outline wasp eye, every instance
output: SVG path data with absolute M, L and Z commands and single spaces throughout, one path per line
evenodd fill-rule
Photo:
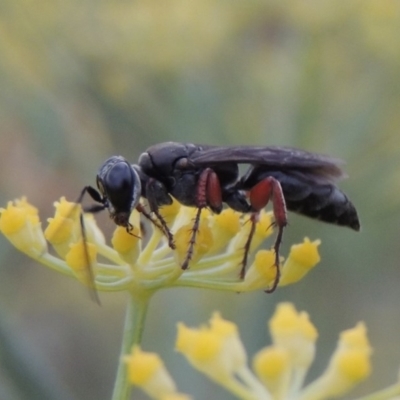
M 104 196 L 105 195 L 105 191 L 104 186 L 102 181 L 98 176 L 97 178 L 96 183 L 99 190 L 102 196 Z

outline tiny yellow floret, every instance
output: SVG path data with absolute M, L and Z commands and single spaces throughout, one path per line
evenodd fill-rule
M 42 231 L 37 209 L 28 203 L 25 197 L 17 200 L 14 202 L 9 202 L 6 209 L 2 208 L 0 210 L 0 230 L 6 237 L 16 248 L 32 257 L 37 258 L 47 252 L 47 245 Z
M 271 235 L 273 232 L 273 216 L 272 212 L 268 212 L 262 211 L 259 216 L 259 220 L 256 226 L 256 230 L 255 234 L 260 236 L 264 238 L 264 239 Z
M 213 333 L 222 337 L 225 337 L 238 334 L 238 330 L 237 325 L 229 321 L 222 318 L 219 312 L 214 312 L 211 319 L 210 320 L 210 326 Z
M 271 212 L 266 212 L 262 210 L 257 217 L 258 221 L 255 223 L 255 227 L 254 234 L 252 239 L 250 248 L 250 252 L 252 252 L 259 247 L 261 243 L 273 233 L 272 214 Z M 243 251 L 244 248 L 248 240 L 253 225 L 250 217 L 247 214 L 242 217 L 242 226 L 237 235 L 233 239 L 227 248 L 232 251 Z
M 244 282 L 242 282 L 243 290 L 250 290 L 265 289 L 269 287 L 271 283 L 275 280 L 277 269 L 275 265 L 275 254 L 273 250 L 259 250 L 256 254 L 254 260 L 252 264 L 246 273 Z
M 298 313 L 292 303 L 280 303 L 277 308 L 273 316 L 269 322 L 270 329 L 273 336 L 297 335 L 298 334 L 310 341 L 314 341 L 318 338 L 318 333 L 314 325 L 310 322 L 308 314 L 305 312 Z
M 196 331 L 188 327 L 182 323 L 178 323 L 177 326 L 177 337 L 175 346 L 177 351 L 184 353 L 188 352 L 196 334 Z
M 354 349 L 346 352 L 338 357 L 337 361 L 337 367 L 344 376 L 348 379 L 355 383 L 357 383 L 367 378 L 370 374 L 372 369 L 370 361 L 369 352 Z
M 229 243 L 232 238 L 240 231 L 241 225 L 240 214 L 231 209 L 225 209 L 218 215 L 209 215 L 209 222 L 213 235 L 213 245 L 209 252 L 217 252 L 226 247 Z
M 135 226 L 133 230 L 129 233 L 127 232 L 125 227 L 117 226 L 113 234 L 111 241 L 113 247 L 117 252 L 122 253 L 127 253 L 136 247 L 137 244 L 140 239 L 139 235 L 141 231 Z
M 222 326 L 221 321 L 216 322 L 217 327 L 215 328 L 218 333 L 210 330 L 209 328 L 204 327 L 200 329 L 193 329 L 186 327 L 182 322 L 177 324 L 178 331 L 176 343 L 176 349 L 184 354 L 193 361 L 198 362 L 204 362 L 214 358 L 220 351 L 223 343 L 222 335 L 226 334 L 227 326 Z
M 49 224 L 48 225 L 44 232 L 45 238 L 52 244 L 60 244 L 64 242 L 69 241 L 74 232 L 75 223 L 72 219 L 64 217 L 60 215 L 48 219 Z
M 288 369 L 290 365 L 290 359 L 289 354 L 286 349 L 282 348 L 278 346 L 271 346 L 263 349 L 256 354 L 253 360 L 253 368 L 262 381 L 268 381 L 276 379 L 282 375 L 284 371 Z
M 229 208 L 224 210 L 218 215 L 212 215 L 213 223 L 213 227 L 218 227 L 219 230 L 224 232 L 228 236 L 232 237 L 239 231 L 240 227 L 240 213 L 239 213 Z
M 143 352 L 139 347 L 135 346 L 132 351 L 131 355 L 124 357 L 124 361 L 128 364 L 128 378 L 131 383 L 140 386 L 144 385 L 147 382 L 154 376 L 159 369 L 163 367 L 163 363 L 159 356 L 155 353 Z
M 38 220 L 38 209 L 27 201 L 27 198 L 24 196 L 20 198 L 15 200 L 15 202 L 17 206 L 25 209 L 29 215 L 37 217 Z
M 94 244 L 86 242 L 86 251 L 82 239 L 76 243 L 70 246 L 70 251 L 66 255 L 65 260 L 67 264 L 74 272 L 76 277 L 83 283 L 90 286 L 94 283 L 90 281 L 92 278 L 91 271 L 91 267 L 96 264 L 96 258 L 97 252 L 96 247 Z
M 143 352 L 138 346 L 134 346 L 130 355 L 124 357 L 123 360 L 127 365 L 128 373 L 127 373 L 129 382 L 138 386 L 152 398 L 155 399 L 167 398 L 166 395 L 173 395 L 177 394 L 175 382 L 174 382 L 164 365 L 161 359 L 157 354 L 148 352 Z
M 216 358 L 220 353 L 222 347 L 223 341 L 221 337 L 214 333 L 207 330 L 199 330 L 193 338 L 193 342 L 189 352 L 187 355 L 195 361 L 200 363 L 210 361 Z
M 321 240 L 315 240 L 312 243 L 308 237 L 305 237 L 303 243 L 291 246 L 291 250 L 288 258 L 291 257 L 296 262 L 306 267 L 310 267 L 316 265 L 320 261 L 320 257 L 318 251 L 318 247 L 321 243 Z
M 280 335 L 290 333 L 297 330 L 299 321 L 298 314 L 293 304 L 291 303 L 280 303 L 277 307 L 275 312 L 272 317 L 269 321 L 269 325 L 272 335 Z
M 365 325 L 363 322 L 359 322 L 354 328 L 341 332 L 340 336 L 340 340 L 341 344 L 347 347 L 363 349 L 371 349 L 369 341 L 367 335 L 367 330 Z
M 210 228 L 209 228 L 206 220 L 202 218 L 200 222 L 200 227 L 195 239 L 195 244 L 193 250 L 193 254 L 191 258 L 191 264 L 194 264 L 200 260 L 205 254 L 209 252 L 212 247 L 213 243 L 213 235 Z M 187 255 L 188 249 L 188 245 L 192 239 L 192 235 L 193 223 L 191 223 L 181 226 L 175 234 L 174 237 L 176 248 L 175 254 L 178 264 L 182 264 L 185 259 Z
M 297 244 L 292 246 L 289 255 L 282 268 L 282 274 L 280 282 L 280 286 L 283 286 L 295 283 L 301 279 L 321 260 L 318 251 L 318 247 L 320 244 L 320 240 L 316 240 L 312 242 L 307 238 L 305 238 L 303 243 Z
M 15 205 L 10 201 L 7 205 L 7 209 L 1 208 L 0 212 L 1 217 L 0 220 L 0 230 L 5 236 L 10 235 L 15 233 L 21 230 L 24 226 L 28 217 L 28 213 L 26 209 Z
M 275 252 L 271 250 L 261 250 L 256 253 L 254 261 L 255 267 L 260 275 L 263 276 L 264 280 L 267 284 L 267 286 L 275 280 L 277 272 L 277 267 L 275 264 Z
M 291 357 L 291 362 L 295 365 L 302 368 L 308 368 L 315 356 L 315 343 L 318 335 L 316 330 L 309 320 L 307 313 L 298 313 L 291 303 L 280 303 L 273 316 L 269 322 L 270 330 L 274 345 L 281 346 L 287 350 Z
M 165 205 L 160 208 L 159 211 L 161 215 L 164 219 L 166 221 L 167 225 L 171 225 L 175 219 L 179 212 L 181 207 L 180 203 L 174 198 L 173 199 L 173 203 L 169 205 Z
M 81 205 L 76 203 L 67 201 L 64 196 L 60 198 L 60 200 L 53 203 L 56 210 L 55 215 L 58 216 L 66 218 L 75 219 L 79 219 L 80 214 L 82 211 Z
M 299 313 L 298 327 L 299 331 L 303 337 L 313 342 L 318 338 L 318 332 L 315 326 L 310 321 L 308 313 L 307 313 L 303 311 Z

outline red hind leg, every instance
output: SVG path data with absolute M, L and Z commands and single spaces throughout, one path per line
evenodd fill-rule
M 286 205 L 284 195 L 279 181 L 272 177 L 268 177 L 261 181 L 250 190 L 250 203 L 254 211 L 258 212 L 266 206 L 270 199 L 272 200 L 273 211 L 275 220 L 274 224 L 278 227 L 278 234 L 274 246 L 275 256 L 276 276 L 271 288 L 267 290 L 268 293 L 273 292 L 276 288 L 279 282 L 280 276 L 280 267 L 279 252 L 283 234 L 283 230 L 287 223 Z

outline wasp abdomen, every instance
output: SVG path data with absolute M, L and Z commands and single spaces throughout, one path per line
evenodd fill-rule
M 271 173 L 281 184 L 285 198 L 287 209 L 315 219 L 330 223 L 348 227 L 359 232 L 360 228 L 359 219 L 355 207 L 344 193 L 337 187 L 333 184 L 325 182 L 318 182 L 315 177 L 311 180 L 304 174 L 297 172 L 281 172 Z

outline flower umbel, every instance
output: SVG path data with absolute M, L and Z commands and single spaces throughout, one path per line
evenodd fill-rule
M 176 250 L 171 249 L 163 232 L 152 224 L 141 232 L 140 215 L 136 209 L 131 213 L 130 223 L 134 228 L 129 232 L 117 225 L 109 246 L 91 214 L 82 214 L 81 206 L 62 199 L 54 204 L 56 209 L 54 217 L 49 219 L 46 231 L 42 231 L 37 209 L 23 198 L 7 204 L 7 208 L 0 210 L 0 230 L 14 246 L 39 262 L 70 277 L 74 277 L 89 288 L 93 298 L 98 302 L 97 291 L 126 291 L 130 294 L 120 355 L 125 356 L 135 344 L 140 344 L 149 300 L 158 289 L 178 286 L 182 286 L 241 292 L 268 289 L 275 279 L 276 273 L 275 258 L 272 250 L 256 250 L 272 233 L 272 214 L 264 212 L 260 214 L 248 255 L 249 267 L 245 279 L 240 279 L 239 275 L 244 257 L 244 250 L 251 227 L 248 216 L 239 214 L 229 209 L 225 210 L 219 215 L 214 215 L 206 210 L 202 212 L 188 270 L 183 270 L 180 265 L 186 257 L 196 209 L 182 206 L 176 202 L 159 210 L 174 236 Z M 187 351 L 192 364 L 204 371 L 217 369 L 221 372 L 215 379 L 225 385 L 229 383 L 240 394 L 245 394 L 244 389 L 231 380 L 231 374 L 240 374 L 241 378 L 252 383 L 259 394 L 266 394 L 265 388 L 255 379 L 246 366 L 246 355 L 234 324 L 225 321 L 217 314 L 212 318 L 210 330 L 192 331 L 182 325 L 180 330 L 187 333 L 198 345 L 197 349 L 187 343 L 184 334 L 177 347 L 183 352 Z M 129 378 L 154 398 L 165 400 L 187 400 L 187 396 L 178 393 L 155 356 L 147 357 L 136 347 L 130 359 L 120 360 L 112 400 L 128 400 L 130 391 Z M 318 250 L 319 241 L 311 242 L 306 238 L 304 243 L 293 246 L 287 259 L 281 266 L 284 285 L 293 283 L 302 278 L 319 261 Z M 132 377 L 130 365 L 149 360 L 148 375 Z M 161 391 L 152 386 L 160 380 L 160 376 L 164 377 Z M 49 253 L 47 242 L 51 244 L 58 256 Z M 85 228 L 85 242 L 83 238 L 82 221 Z
M 56 213 L 43 234 L 36 209 L 23 198 L 7 205 L 6 209 L 0 209 L 0 231 L 20 250 L 44 264 L 67 275 L 74 276 L 86 285 L 93 285 L 100 291 L 140 290 L 153 291 L 161 288 L 177 286 L 192 286 L 239 292 L 267 289 L 274 280 L 276 272 L 273 250 L 256 250 L 262 242 L 272 234 L 272 213 L 261 213 L 254 236 L 249 256 L 253 260 L 243 281 L 238 276 L 243 258 L 244 247 L 250 227 L 247 216 L 243 216 L 229 209 L 225 210 L 219 215 L 213 215 L 205 210 L 202 214 L 199 229 L 189 270 L 183 271 L 180 265 L 186 254 L 195 209 L 181 206 L 176 202 L 160 210 L 168 222 L 175 239 L 176 249 L 171 250 L 162 232 L 153 226 L 149 227 L 152 234 L 148 235 L 140 231 L 140 215 L 135 209 L 132 213 L 130 220 L 134 229 L 129 235 L 123 227 L 116 227 L 110 246 L 106 244 L 104 236 L 96 224 L 92 214 L 84 214 L 84 221 L 87 243 L 83 243 L 80 221 L 81 207 L 62 198 L 55 203 Z M 287 259 L 282 265 L 282 276 L 281 285 L 286 285 L 297 281 L 319 262 L 318 248 L 319 240 L 312 242 L 306 238 L 304 242 L 293 246 Z M 54 256 L 48 252 L 46 239 L 50 242 L 59 257 Z M 94 282 L 89 281 L 92 275 L 87 273 L 90 266 L 93 270 Z M 105 262 L 97 261 L 100 256 Z
M 315 343 L 318 335 L 306 312 L 297 312 L 291 303 L 281 303 L 277 308 L 269 323 L 273 344 L 261 350 L 254 356 L 251 370 L 247 365 L 247 355 L 239 336 L 237 326 L 231 322 L 224 320 L 218 313 L 214 313 L 208 325 L 196 329 L 186 327 L 183 323 L 178 324 L 178 330 L 176 346 L 177 350 L 182 353 L 193 367 L 203 373 L 240 399 L 252 400 L 285 399 L 320 400 L 344 395 L 360 382 L 368 377 L 371 371 L 370 358 L 372 350 L 367 337 L 366 326 L 359 322 L 354 328 L 341 332 L 337 347 L 332 356 L 325 372 L 316 380 L 305 386 L 304 381 L 315 354 Z M 400 395 L 400 381 L 393 386 L 371 395 L 365 396 L 365 400 L 393 398 Z

